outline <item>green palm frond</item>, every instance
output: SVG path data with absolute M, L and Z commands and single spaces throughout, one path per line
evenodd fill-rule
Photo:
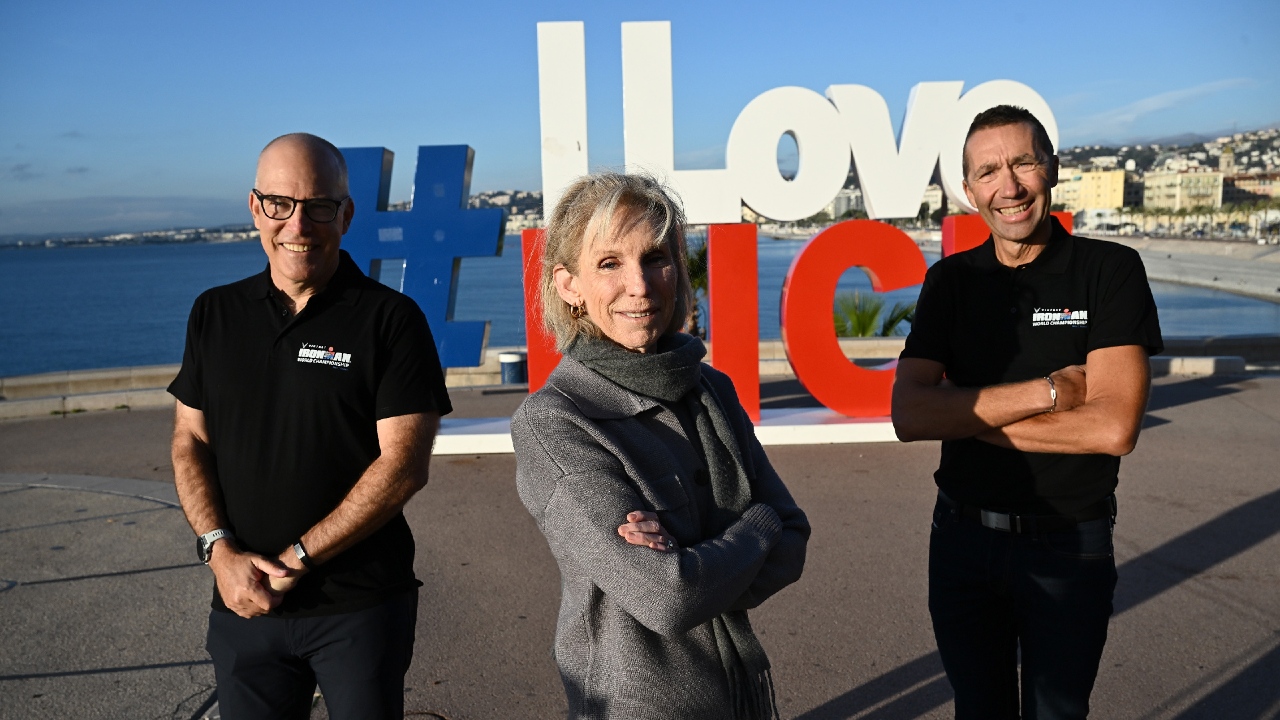
M 837 337 L 866 337 L 875 336 L 877 329 L 877 321 L 884 305 L 884 300 L 876 295 L 864 295 L 856 291 L 852 293 L 839 293 L 835 299 L 834 319 Z
M 885 300 L 881 296 L 873 294 L 864 294 L 856 291 L 852 293 L 838 293 L 835 299 L 833 315 L 837 337 L 863 337 L 902 335 L 902 322 L 910 323 L 914 321 L 915 303 L 897 303 L 881 318 L 885 308 Z
M 707 263 L 708 251 L 708 245 L 705 241 L 690 248 L 686 260 L 686 265 L 691 286 L 696 294 L 705 294 L 708 287 L 708 267 Z
M 916 303 L 895 303 L 883 320 L 880 330 L 880 336 L 890 336 L 903 334 L 900 326 L 904 322 L 909 324 L 914 322 Z

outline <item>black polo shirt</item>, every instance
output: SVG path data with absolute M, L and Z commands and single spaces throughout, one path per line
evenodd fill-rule
M 185 405 L 203 411 L 228 521 L 241 548 L 270 556 L 278 555 L 335 508 L 380 452 L 376 424 L 379 419 L 429 411 L 445 414 L 452 411 L 437 353 L 425 316 L 411 299 L 364 276 L 344 250 L 337 271 L 325 289 L 310 299 L 301 313 L 291 317 L 278 300 L 268 269 L 253 277 L 206 291 L 196 301 L 190 316 L 182 368 L 168 390 Z M 274 613 L 291 616 L 319 615 L 350 611 L 371 605 L 393 593 L 419 586 L 413 572 L 414 542 L 403 514 L 398 514 L 375 533 L 303 577 Z M 213 608 L 227 610 L 215 588 Z
M 1052 218 L 1053 230 L 1049 244 L 1033 262 L 1012 269 L 1002 265 L 996 257 L 992 238 L 978 247 L 940 260 L 929 269 L 918 300 L 916 316 L 901 357 L 933 360 L 945 365 L 947 377 L 959 387 L 982 387 L 1043 377 L 1068 365 L 1085 363 L 1090 350 L 1125 345 L 1141 345 L 1150 356 L 1163 350 L 1156 308 L 1138 252 L 1119 244 L 1070 235 Z M 1120 458 L 1108 455 L 1032 453 L 1006 449 L 971 438 L 943 442 L 940 466 L 934 476 L 939 487 L 956 501 L 989 509 L 1021 513 L 1073 515 L 1115 491 Z

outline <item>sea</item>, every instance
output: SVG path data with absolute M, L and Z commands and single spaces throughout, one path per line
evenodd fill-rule
M 59 371 L 176 363 L 181 361 L 186 321 L 193 301 L 201 291 L 260 272 L 266 265 L 261 247 L 254 242 L 0 248 L 0 377 Z M 519 236 L 507 236 L 501 256 L 461 260 L 453 321 L 490 321 L 490 347 L 517 346 L 525 344 Z M 1244 334 L 1280 334 L 1280 305 L 1213 290 L 1162 283 L 1152 283 L 1165 337 Z M 759 248 L 760 338 L 778 339 L 780 294 L 784 276 L 805 243 L 760 237 Z M 872 292 L 864 272 L 853 268 L 842 276 L 840 291 Z M 916 300 L 918 286 L 885 294 L 886 306 Z M 926 253 L 928 263 L 936 262 L 938 255 Z

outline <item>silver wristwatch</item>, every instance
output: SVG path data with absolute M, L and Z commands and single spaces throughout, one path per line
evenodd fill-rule
M 213 544 L 220 539 L 232 537 L 231 531 L 219 528 L 197 537 L 197 550 L 199 559 L 205 564 L 209 563 L 211 557 Z

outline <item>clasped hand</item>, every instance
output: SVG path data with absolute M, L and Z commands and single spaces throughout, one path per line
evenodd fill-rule
M 296 570 L 287 566 L 282 560 L 240 550 L 231 543 L 225 541 L 216 544 L 209 564 L 214 573 L 218 591 L 225 605 L 239 616 L 248 618 L 266 614 L 281 602 L 285 593 L 294 587 L 305 570 Z
M 656 513 L 644 511 L 631 511 L 626 517 L 626 522 L 618 527 L 618 532 L 629 544 L 644 546 L 660 552 L 676 552 L 678 548 L 675 539 L 661 524 Z

